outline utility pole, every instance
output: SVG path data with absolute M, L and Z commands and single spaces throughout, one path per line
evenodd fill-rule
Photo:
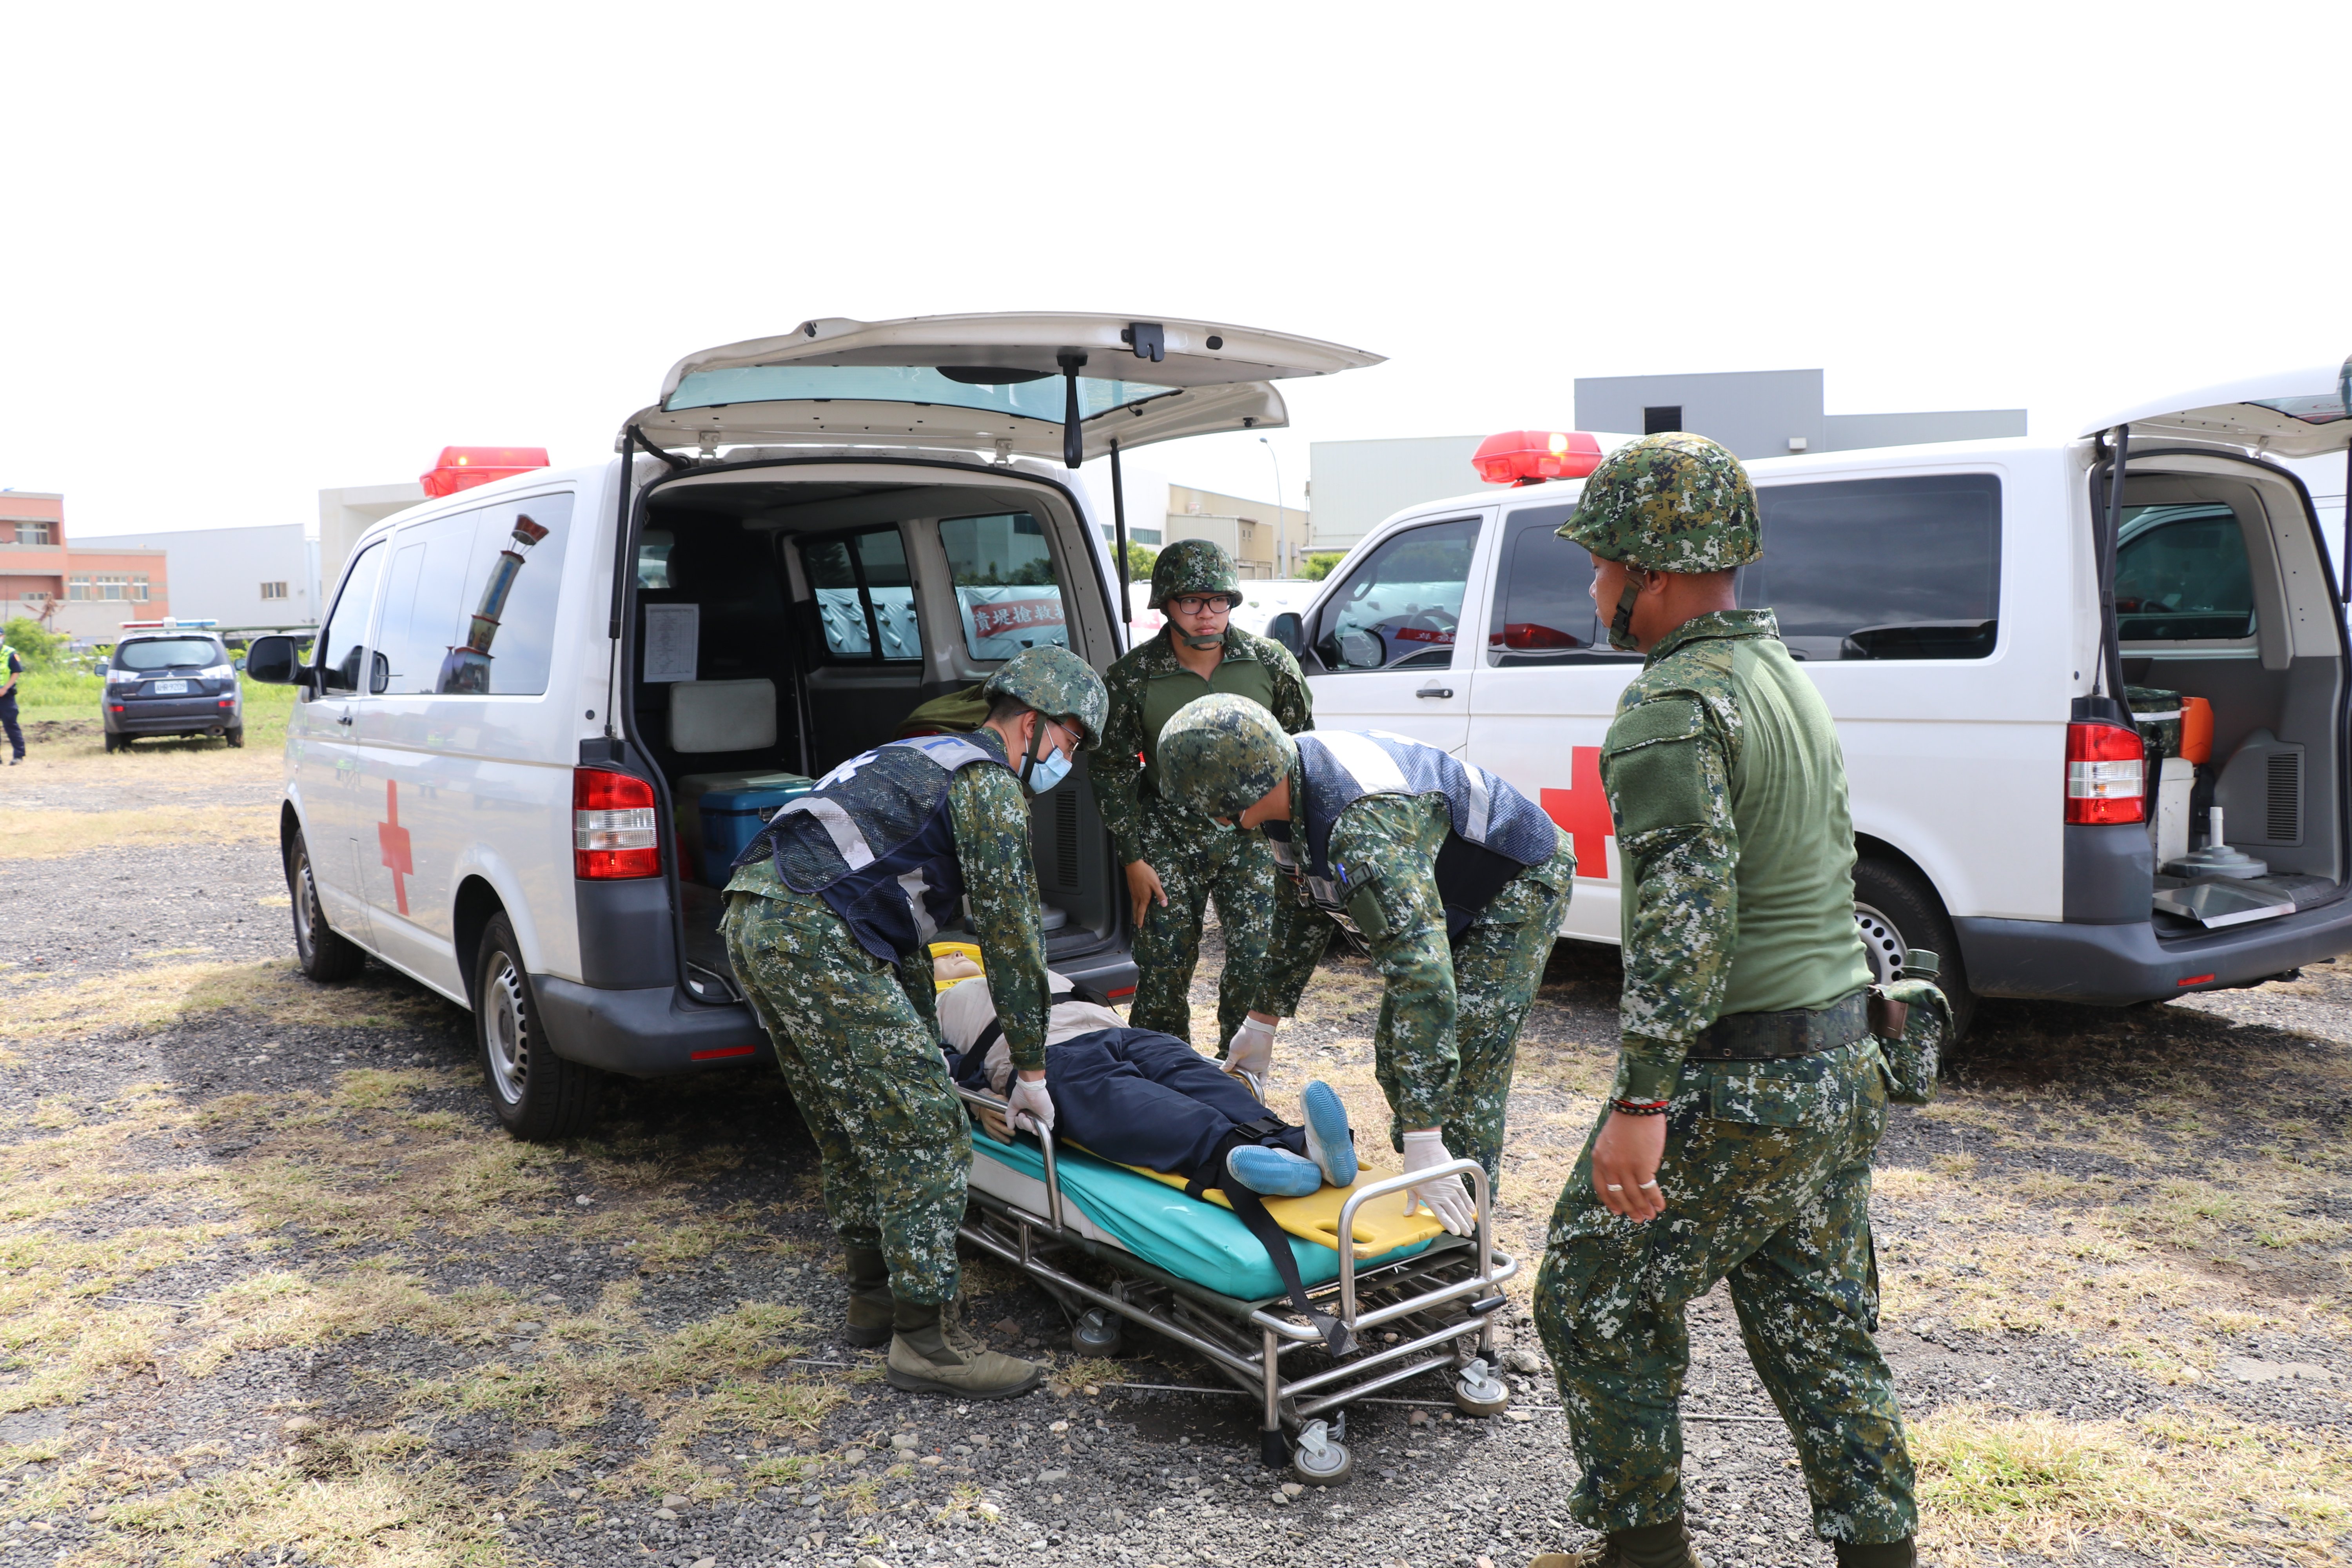
M 1283 502 L 1281 474 L 1278 456 L 1267 437 L 1259 437 L 1260 444 L 1266 446 L 1274 465 L 1276 487 L 1277 516 L 1277 536 L 1276 558 L 1277 575 L 1286 579 L 1293 574 L 1287 557 L 1286 534 L 1286 515 Z

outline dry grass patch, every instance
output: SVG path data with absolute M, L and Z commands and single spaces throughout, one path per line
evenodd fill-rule
M 61 1041 L 111 1028 L 160 1031 L 199 1016 L 236 1008 L 267 1017 L 273 1026 L 339 1026 L 424 1027 L 454 1023 L 460 1010 L 406 978 L 374 970 L 339 986 L 321 985 L 305 979 L 290 959 L 257 963 L 162 964 L 59 983 L 19 971 L 5 975 L 9 1035 L 19 1039 Z
M 0 807 L 0 859 L 56 859 L 98 849 L 133 847 L 173 847 L 192 842 L 230 843 L 273 839 L 278 832 L 278 809 L 274 805 L 265 807 L 166 805 L 95 812 Z
M 1911 1444 L 1919 1466 L 1926 1542 L 1943 1549 L 1943 1562 L 1998 1563 L 2000 1553 L 2070 1554 L 2091 1537 L 2178 1564 L 2263 1561 L 2318 1564 L 2340 1563 L 2333 1539 L 2352 1515 L 2352 1451 L 2340 1437 L 2261 1427 L 2203 1413 L 2166 1414 L 2130 1423 L 2072 1423 L 2038 1414 L 2012 1417 L 1961 1404 L 1911 1425 Z

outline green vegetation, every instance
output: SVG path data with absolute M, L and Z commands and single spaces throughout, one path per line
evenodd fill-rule
M 1127 548 L 1130 581 L 1140 582 L 1148 581 L 1156 564 L 1158 552 L 1130 541 Z
M 68 638 L 64 635 L 47 630 L 33 620 L 19 616 L 9 619 L 0 629 L 0 638 L 16 653 L 28 672 L 54 669 L 65 656 Z
M 1308 553 L 1300 563 L 1297 575 L 1300 580 L 1323 581 L 1344 557 L 1345 552 L 1318 552 Z

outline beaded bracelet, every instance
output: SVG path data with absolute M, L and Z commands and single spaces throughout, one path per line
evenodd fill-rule
M 1635 1102 L 1621 1100 L 1612 1100 L 1612 1109 L 1618 1113 L 1630 1116 L 1651 1116 L 1666 1114 L 1671 1101 Z

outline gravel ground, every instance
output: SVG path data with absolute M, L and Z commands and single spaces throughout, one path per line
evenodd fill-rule
M 253 841 L 175 849 L 163 897 L 150 849 L 0 863 L 16 994 L 152 964 L 167 946 L 240 984 L 163 1026 L 44 1026 L 0 1037 L 0 1155 L 6 1155 L 7 1356 L 0 1384 L 0 1562 L 658 1563 L 699 1568 L 778 1563 L 1517 1564 L 1584 1540 L 1564 1508 L 1574 1468 L 1519 1288 L 1501 1316 L 1517 1408 L 1504 1420 L 1459 1420 L 1434 1378 L 1351 1412 L 1352 1486 L 1300 1490 L 1261 1465 L 1248 1400 L 1129 1386 L 1214 1384 L 1182 1351 L 1132 1342 L 1117 1373 L 1071 1366 L 1060 1310 L 1001 1266 L 968 1264 L 968 1321 L 1015 1352 L 1054 1353 L 1079 1380 L 1004 1405 L 962 1405 L 888 1390 L 873 1356 L 835 1340 L 840 1301 L 808 1143 L 772 1069 L 611 1088 L 595 1137 L 544 1152 L 506 1142 L 487 1109 L 463 1015 L 382 971 L 337 992 L 292 983 L 275 847 Z M 1896 1114 L 1883 1150 L 1877 1222 L 1886 1349 L 1920 1445 L 1954 1474 L 1974 1435 L 2053 1432 L 2121 1468 L 2185 1451 L 2182 1432 L 2249 1431 L 2265 1453 L 2351 1454 L 2352 1338 L 2341 1314 L 2352 1207 L 2343 1114 L 2352 1107 L 2352 978 L 2327 965 L 2284 984 L 2120 1013 L 1992 1004 L 1937 1108 Z M 1930 1521 L 1931 1561 L 2344 1562 L 2343 1469 L 2320 1468 L 2270 1493 L 2216 1450 L 2137 1513 L 2074 1501 L 1993 1542 L 1949 1481 Z M 1822 1563 L 1790 1443 L 1749 1369 L 1720 1290 L 1693 1311 L 1686 1480 L 1702 1550 L 1716 1565 Z M 1614 1042 L 1614 954 L 1562 947 L 1525 1037 L 1498 1230 L 1526 1258 L 1594 1110 Z M 1335 961 L 1283 1039 L 1275 1102 L 1326 1076 L 1369 1128 L 1374 987 L 1360 964 Z M 2218 1523 L 2150 1523 L 2210 1502 Z

